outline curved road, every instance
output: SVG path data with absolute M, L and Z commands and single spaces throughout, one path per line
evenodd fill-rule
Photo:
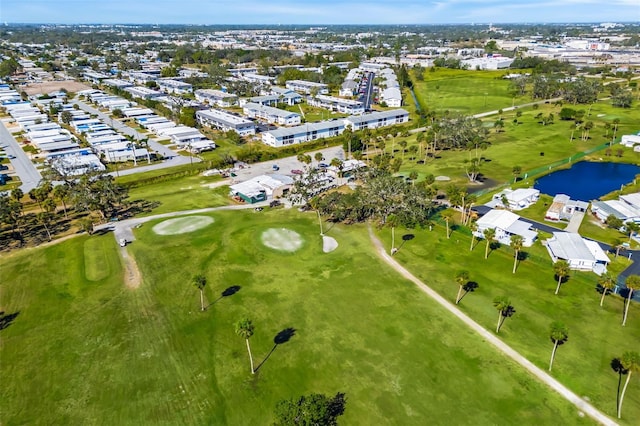
M 524 368 L 537 378 L 574 405 L 581 411 L 600 424 L 610 426 L 618 425 L 616 422 L 577 395 L 544 371 L 535 365 L 492 333 L 476 322 L 412 274 L 392 258 L 386 251 L 381 242 L 373 233 L 371 227 L 369 227 L 370 238 L 377 250 L 379 257 L 405 278 L 415 284 L 422 292 L 426 294 L 448 311 L 459 319 L 466 325 L 501 352 Z

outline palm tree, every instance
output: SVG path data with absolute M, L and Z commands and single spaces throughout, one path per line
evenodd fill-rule
M 640 353 L 633 351 L 628 352 L 624 353 L 620 360 L 623 368 L 628 372 L 626 381 L 621 394 L 618 406 L 618 418 L 621 418 L 621 413 L 624 396 L 632 374 L 634 372 L 640 372 Z
M 637 233 L 640 229 L 640 226 L 634 222 L 628 222 L 624 224 L 625 228 L 625 229 L 629 235 L 629 243 L 631 243 L 632 236 Z
M 603 273 L 598 279 L 598 284 L 602 289 L 602 295 L 600 303 L 600 307 L 602 307 L 604 299 L 606 295 L 610 290 L 614 288 L 615 284 L 615 281 L 612 276 L 608 273 Z
M 495 237 L 496 232 L 494 228 L 488 228 L 483 231 L 483 234 L 486 241 L 485 255 L 485 259 L 489 258 L 488 257 L 489 249 L 491 244 Z
M 469 227 L 472 233 L 471 243 L 470 247 L 470 251 L 472 251 L 474 246 L 475 238 L 475 234 L 473 233 L 477 232 L 478 228 L 477 224 L 475 221 L 471 221 L 469 225 Z
M 549 371 L 551 371 L 555 356 L 556 352 L 558 346 L 566 342 L 568 338 L 568 328 L 561 322 L 556 321 L 551 324 L 550 329 L 550 336 L 551 340 L 554 344 L 551 356 L 549 367 Z
M 518 235 L 512 235 L 510 240 L 510 244 L 511 246 L 514 250 L 514 263 L 512 273 L 514 273 L 515 275 L 518 260 L 520 251 L 522 249 L 523 245 L 523 240 L 522 236 Z
M 493 303 L 494 307 L 498 310 L 499 314 L 498 322 L 497 324 L 496 333 L 498 333 L 505 319 L 513 314 L 515 311 L 511 305 L 509 298 L 505 296 L 499 296 L 494 299 Z
M 314 156 L 315 159 L 318 163 L 322 161 L 323 159 L 324 158 L 322 153 L 320 152 L 316 152 Z
M 250 319 L 245 318 L 237 322 L 235 326 L 235 331 L 237 335 L 245 339 L 249 355 L 251 368 L 251 373 L 253 374 L 255 373 L 253 361 L 249 342 L 249 338 L 253 335 L 254 331 L 254 326 Z
M 640 289 L 640 276 L 636 275 L 631 275 L 626 278 L 625 283 L 626 288 L 627 287 L 628 291 L 628 295 L 622 325 L 625 327 L 627 318 L 629 306 L 633 295 L 633 291 Z
M 450 237 L 450 232 L 449 223 L 453 216 L 453 214 L 451 211 L 447 210 L 446 210 L 441 213 L 442 218 L 445 220 L 446 224 L 446 231 L 447 239 L 451 238 Z
M 207 283 L 207 280 L 205 276 L 201 274 L 200 274 L 193 276 L 193 283 L 200 291 L 201 311 L 205 311 L 204 301 L 204 297 L 203 292 L 205 287 Z
M 562 280 L 569 275 L 570 269 L 569 263 L 563 260 L 558 260 L 554 265 L 554 271 L 555 275 L 558 279 L 557 287 L 555 293 L 557 295 L 559 291 Z
M 456 283 L 459 285 L 458 294 L 457 293 L 455 304 L 458 304 L 461 298 L 461 295 L 464 287 L 469 281 L 469 272 L 465 270 L 463 270 L 458 272 L 455 278 Z
M 133 141 L 129 141 L 131 142 L 127 143 L 127 148 L 128 148 L 132 149 L 132 153 L 133 157 L 134 166 L 137 166 L 137 161 L 135 148 L 135 144 Z
M 392 240 L 390 253 L 392 257 L 393 256 L 397 250 L 396 251 L 395 244 L 395 227 L 397 226 L 398 222 L 398 218 L 395 214 L 391 214 L 387 217 L 386 222 L 386 224 L 391 227 L 392 235 Z

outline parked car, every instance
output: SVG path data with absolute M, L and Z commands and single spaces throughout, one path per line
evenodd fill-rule
M 277 171 L 280 169 L 278 165 L 277 164 L 273 164 L 275 165 L 272 165 L 272 170 Z
M 295 169 L 291 170 L 291 173 L 297 175 L 302 175 L 303 173 L 303 171 L 298 169 Z
M 127 240 L 125 239 L 120 239 L 119 242 L 120 247 L 125 247 L 127 244 Z
M 281 201 L 277 200 L 274 200 L 270 202 L 269 206 L 272 208 L 280 206 L 282 204 Z

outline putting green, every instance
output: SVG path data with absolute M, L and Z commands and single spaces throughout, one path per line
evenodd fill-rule
M 261 241 L 265 246 L 276 250 L 290 252 L 294 252 L 300 249 L 303 244 L 303 240 L 300 234 L 294 231 L 284 228 L 269 228 L 261 234 Z
M 192 232 L 203 228 L 214 222 L 213 218 L 206 216 L 187 216 L 179 218 L 170 219 L 157 224 L 153 228 L 154 232 L 159 235 L 174 235 Z

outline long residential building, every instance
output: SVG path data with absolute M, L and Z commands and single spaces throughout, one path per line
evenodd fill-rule
M 379 111 L 357 116 L 351 116 L 344 119 L 346 125 L 350 125 L 352 130 L 356 131 L 364 129 L 373 129 L 404 123 L 409 121 L 409 113 L 403 109 L 393 109 L 395 110 Z
M 373 129 L 403 123 L 408 121 L 409 116 L 408 112 L 402 109 L 369 113 L 357 116 L 350 116 L 343 119 L 335 119 L 331 120 L 305 124 L 298 126 L 287 128 L 282 128 L 262 133 L 262 139 L 263 143 L 275 147 L 280 147 L 330 137 L 338 136 L 345 130 L 346 126 L 350 126 L 355 131 L 367 128 Z
M 232 130 L 236 132 L 241 136 L 249 136 L 255 134 L 255 123 L 240 116 L 223 111 L 214 109 L 196 111 L 196 118 L 200 124 L 216 128 L 224 131 L 228 131 Z
M 200 89 L 195 91 L 195 98 L 200 102 L 205 102 L 212 106 L 225 107 L 230 107 L 238 103 L 238 95 L 228 93 L 220 90 L 210 89 Z
M 307 94 L 311 94 L 313 90 L 317 90 L 317 94 L 328 94 L 329 92 L 328 86 L 327 84 L 309 81 L 299 80 L 290 80 L 285 82 L 285 87 L 288 89 Z
M 273 123 L 285 126 L 293 126 L 301 123 L 301 118 L 300 114 L 281 109 L 254 103 L 246 103 L 243 107 L 243 111 L 246 116 L 250 118 L 256 118 L 269 123 Z
M 282 128 L 262 133 L 262 142 L 273 147 L 280 147 L 320 139 L 338 136 L 344 131 L 345 125 L 343 120 L 334 120 L 332 121 L 325 121 L 310 123 L 288 128 Z
M 325 95 L 318 95 L 315 97 L 311 97 L 307 99 L 307 103 L 312 106 L 318 107 L 346 114 L 355 115 L 363 114 L 365 111 L 364 103 L 359 101 L 341 98 Z

